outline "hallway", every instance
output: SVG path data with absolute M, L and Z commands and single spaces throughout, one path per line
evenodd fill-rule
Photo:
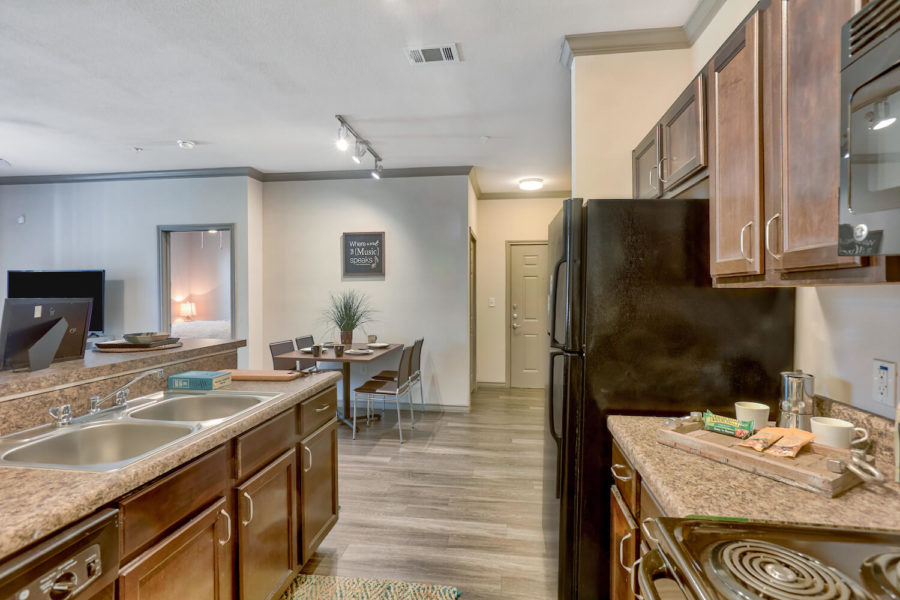
M 549 599 L 555 596 L 546 577 L 553 565 L 544 556 L 541 495 L 544 399 L 542 390 L 496 389 L 474 393 L 470 412 L 426 413 L 425 420 L 417 422 L 412 438 L 399 447 L 395 420 L 387 410 L 387 422 L 374 424 L 352 440 L 349 429 L 341 427 L 339 446 L 339 493 L 341 509 L 340 520 L 303 572 L 307 573 L 374 577 L 458 586 L 464 600 L 521 599 Z M 408 433 L 408 412 L 404 413 L 404 438 Z

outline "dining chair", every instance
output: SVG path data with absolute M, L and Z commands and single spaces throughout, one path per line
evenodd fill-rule
M 297 361 L 290 359 L 280 359 L 275 357 L 278 355 L 294 351 L 294 342 L 291 340 L 283 340 L 285 341 L 273 342 L 269 344 L 270 351 L 272 355 L 273 367 L 276 370 L 295 370 L 297 367 Z
M 420 338 L 414 341 L 410 365 L 410 371 L 409 382 L 410 388 L 413 384 L 418 383 L 420 392 L 421 408 L 422 415 L 424 420 L 425 407 L 424 398 L 424 388 L 421 376 L 421 352 L 424 341 L 424 338 Z M 388 370 L 384 370 L 375 375 L 373 379 L 388 381 L 396 381 L 398 376 L 398 371 Z M 414 429 L 414 419 L 412 409 L 412 397 L 410 393 L 411 413 L 412 420 L 411 429 Z
M 298 350 L 305 348 L 310 347 L 315 343 L 313 335 L 309 334 L 301 336 L 295 338 L 296 346 Z M 297 366 L 298 370 L 317 369 L 317 361 L 313 359 L 301 359 L 297 361 Z
M 387 398 L 395 398 L 398 418 L 398 427 L 400 443 L 403 443 L 400 401 L 402 396 L 406 395 L 410 403 L 410 411 L 412 416 L 412 405 L 409 382 L 411 362 L 413 347 L 407 345 L 403 350 L 397 371 L 398 375 L 397 381 L 390 381 L 371 379 L 355 389 L 352 416 L 353 439 L 355 439 L 356 429 L 357 404 L 361 397 L 365 398 L 367 419 L 371 420 L 371 403 L 374 398 L 381 398 L 383 402 Z

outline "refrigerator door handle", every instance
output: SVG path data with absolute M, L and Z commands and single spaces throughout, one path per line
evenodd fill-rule
M 550 282 L 550 306 L 548 307 L 550 327 L 549 336 L 550 334 L 550 344 L 552 348 L 565 349 L 565 341 L 561 344 L 556 342 L 556 315 L 558 284 L 558 276 L 560 267 L 566 263 L 566 257 L 564 256 L 557 261 L 552 271 Z
M 550 353 L 549 364 L 548 403 L 548 415 L 549 431 L 551 435 L 556 443 L 557 451 L 556 486 L 556 498 L 561 498 L 562 492 L 562 475 L 559 457 L 562 452 L 562 435 L 556 431 L 554 415 L 554 362 L 557 358 L 566 356 L 563 352 L 554 351 Z

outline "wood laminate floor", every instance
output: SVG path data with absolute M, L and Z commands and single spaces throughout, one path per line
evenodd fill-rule
M 458 586 L 464 600 L 549 600 L 556 597 L 548 576 L 555 567 L 546 556 L 542 525 L 542 461 L 544 405 L 543 390 L 492 390 L 475 393 L 470 412 L 416 414 L 417 422 L 413 435 L 400 446 L 397 438 L 396 412 L 387 411 L 385 423 L 375 423 L 352 440 L 349 428 L 341 427 L 339 446 L 339 493 L 341 509 L 339 521 L 303 571 L 310 574 L 384 578 Z M 404 412 L 404 437 L 408 434 L 409 412 Z

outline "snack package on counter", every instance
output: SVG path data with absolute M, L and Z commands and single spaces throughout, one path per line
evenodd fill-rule
M 704 413 L 703 420 L 704 428 L 707 430 L 741 439 L 746 439 L 752 434 L 754 424 L 753 421 L 740 421 L 736 419 L 717 415 L 708 410 Z
M 795 457 L 804 446 L 817 436 L 816 434 L 803 430 L 795 428 L 789 428 L 785 430 L 785 434 L 764 452 L 777 456 Z
M 749 447 L 757 451 L 761 452 L 773 444 L 785 435 L 790 430 L 787 428 L 771 427 L 767 427 L 760 430 L 749 438 L 738 443 L 739 446 Z

